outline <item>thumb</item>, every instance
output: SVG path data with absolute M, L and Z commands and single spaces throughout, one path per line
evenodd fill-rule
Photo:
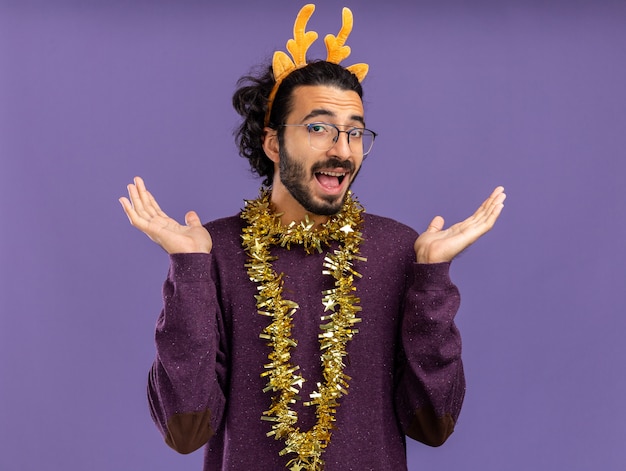
M 439 216 L 436 216 L 430 223 L 428 227 L 425 232 L 435 233 L 440 231 L 442 230 L 444 225 L 444 221 L 443 217 Z
M 185 218 L 185 222 L 187 226 L 202 226 L 201 221 L 199 217 L 195 211 L 190 211 L 186 213 Z

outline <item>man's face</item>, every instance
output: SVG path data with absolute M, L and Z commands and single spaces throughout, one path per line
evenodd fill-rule
M 278 170 L 274 178 L 274 186 L 281 184 L 289 193 L 294 200 L 309 213 L 326 216 L 336 214 L 341 209 L 346 193 L 356 176 L 362 163 L 363 157 L 361 151 L 353 152 L 348 143 L 346 134 L 341 132 L 335 145 L 327 151 L 313 149 L 310 145 L 308 131 L 304 126 L 286 126 L 280 148 Z M 295 89 L 293 93 L 293 107 L 284 124 L 307 124 L 317 122 L 324 122 L 334 124 L 342 131 L 355 127 L 364 127 L 362 102 L 357 93 L 326 86 L 303 86 Z

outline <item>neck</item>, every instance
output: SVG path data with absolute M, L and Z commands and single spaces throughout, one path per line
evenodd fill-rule
M 328 221 L 329 217 L 310 213 L 296 201 L 288 191 L 283 187 L 273 187 L 271 192 L 270 201 L 272 210 L 277 214 L 281 214 L 280 220 L 282 225 L 286 226 L 293 222 L 298 223 L 305 220 L 308 215 L 309 222 L 313 222 L 313 227 L 316 228 Z

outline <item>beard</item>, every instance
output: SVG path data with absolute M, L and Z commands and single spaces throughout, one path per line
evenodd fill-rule
M 283 144 L 279 151 L 280 161 L 279 166 L 281 182 L 297 202 L 308 212 L 312 214 L 324 216 L 331 216 L 337 214 L 342 208 L 347 194 L 347 190 L 343 195 L 325 195 L 318 199 L 314 199 L 311 191 L 306 183 L 310 180 L 305 167 L 290 155 Z M 354 164 L 350 161 L 342 160 L 335 158 L 330 158 L 325 161 L 316 163 L 311 170 L 314 175 L 317 170 L 325 168 L 340 168 L 348 170 L 352 178 L 348 190 L 354 181 L 358 172 L 355 173 Z

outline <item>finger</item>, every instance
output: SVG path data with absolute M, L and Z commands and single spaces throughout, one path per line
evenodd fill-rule
M 504 189 L 502 186 L 498 186 L 492 193 L 488 199 L 491 205 L 503 203 L 506 198 L 506 194 L 504 193 Z
M 140 209 L 146 216 L 152 217 L 157 216 L 168 217 L 166 213 L 162 210 L 154 197 L 145 187 L 145 185 L 140 184 L 135 186 L 139 201 Z
M 486 220 L 489 219 L 494 207 L 500 205 L 504 202 L 506 195 L 502 186 L 498 186 L 491 194 L 478 208 L 473 215 L 470 216 L 465 222 L 472 224 L 478 223 L 482 223 Z
M 139 176 L 135 176 L 133 180 L 138 189 L 142 191 L 146 190 L 146 188 L 144 180 Z
M 482 210 L 485 210 L 491 206 L 496 199 L 500 198 L 503 193 L 504 189 L 502 186 L 497 186 L 492 192 L 481 204 L 476 212 L 477 213 Z
M 494 203 L 490 210 L 490 211 L 486 218 L 487 223 L 489 226 L 489 228 L 493 227 L 493 226 L 499 217 L 504 207 L 504 203 Z
M 503 191 L 503 187 L 498 187 L 482 205 L 478 209 L 475 213 L 462 223 L 462 230 L 465 231 L 470 230 L 477 231 L 479 236 L 490 230 L 494 225 L 504 207 L 504 200 L 506 199 L 506 195 Z
M 486 201 L 491 201 L 498 197 L 499 195 L 504 193 L 504 188 L 503 186 L 499 186 L 495 188 L 489 196 Z
M 500 186 L 496 188 L 488 200 L 489 202 L 486 208 L 485 215 L 486 219 L 493 225 L 499 216 L 504 206 L 504 202 L 507 196 L 504 192 L 504 188 Z
M 499 205 L 495 205 L 490 215 L 490 219 L 492 222 L 492 226 L 496 221 L 499 217 L 504 207 L 504 204 L 497 204 Z
M 152 207 L 157 215 L 165 217 L 168 217 L 164 211 L 162 210 L 154 197 L 150 192 L 146 190 L 146 193 L 149 199 L 150 206 Z
M 504 193 L 504 188 L 503 186 L 499 186 L 495 188 L 490 196 L 491 197 L 495 197 L 499 194 Z
M 122 197 L 118 199 L 118 200 L 122 206 L 123 209 L 128 218 L 132 225 L 132 220 L 131 213 L 134 213 L 134 209 L 133 209 L 132 205 L 128 199 L 129 198 Z
M 119 199 L 132 225 L 144 232 L 148 227 L 153 216 L 153 211 L 147 210 L 144 201 L 140 195 L 140 191 L 143 187 L 143 191 L 146 192 L 143 180 L 139 177 L 135 177 L 134 181 L 135 183 L 127 185 L 129 199 L 125 198 Z M 147 205 L 150 205 L 149 200 Z
M 137 214 L 141 213 L 145 213 L 142 200 L 141 199 L 137 188 L 135 184 L 128 184 L 127 187 L 130 202 L 134 210 Z
M 145 219 L 139 216 L 136 209 L 128 198 L 122 197 L 118 199 L 122 206 L 124 211 L 128 218 L 132 226 L 141 229 L 146 225 Z
M 190 211 L 186 213 L 185 218 L 185 222 L 187 226 L 200 226 L 202 225 L 201 221 L 199 217 L 195 211 Z
M 156 216 L 160 210 L 157 204 L 155 209 L 155 205 L 156 201 L 149 191 L 147 190 L 144 182 L 141 177 L 137 176 L 134 179 L 136 189 L 140 199 L 142 203 L 142 209 L 151 217 Z
M 433 233 L 438 232 L 442 230 L 444 225 L 444 221 L 443 217 L 439 216 L 436 216 L 430 223 L 425 232 L 428 232 Z

